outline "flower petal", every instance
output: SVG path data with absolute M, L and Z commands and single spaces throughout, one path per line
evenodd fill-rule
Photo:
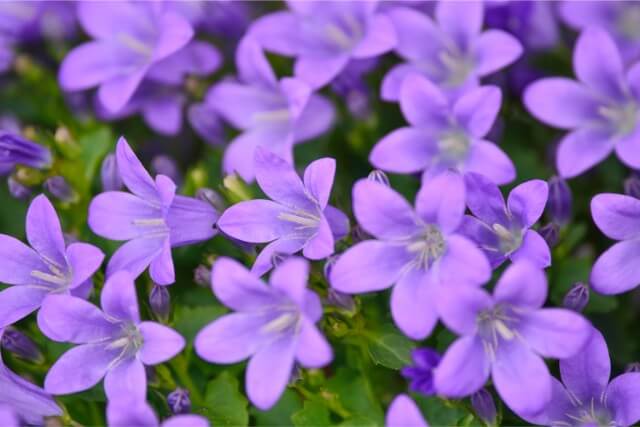
M 630 426 L 636 424 L 640 419 L 640 407 L 634 403 L 640 398 L 640 373 L 625 373 L 613 379 L 607 388 L 606 395 L 606 405 L 615 415 L 615 422 L 620 425 L 625 425 Z
M 20 241 L 8 235 L 0 234 L 0 282 L 13 285 L 21 285 L 32 284 L 37 280 L 31 273 L 35 271 L 48 272 L 49 268 L 35 251 Z
M 331 229 L 333 236 L 335 240 L 339 240 L 347 236 L 350 228 L 349 219 L 342 211 L 335 207 L 330 205 L 327 205 L 324 210 L 323 213 Z
M 547 296 L 547 280 L 543 270 L 526 261 L 519 261 L 509 266 L 504 272 L 497 283 L 494 292 L 494 297 L 497 301 L 510 303 L 517 306 L 533 308 L 540 308 L 544 303 Z
M 273 241 L 265 246 L 258 255 L 251 269 L 251 273 L 257 277 L 262 276 L 274 267 L 274 258 L 278 255 L 293 255 L 302 249 L 307 242 L 307 238 L 295 238 L 286 236 Z
M 502 94 L 499 87 L 489 85 L 471 89 L 459 98 L 455 103 L 453 109 L 454 116 L 460 125 L 470 134 L 477 138 L 483 138 L 491 129 L 499 112 L 502 102 Z
M 67 269 L 67 264 L 65 256 L 65 245 L 59 218 L 53 206 L 46 196 L 40 194 L 31 203 L 26 215 L 26 231 L 27 239 L 32 248 L 36 250 L 40 255 L 44 259 L 63 271 Z
M 136 323 L 140 322 L 137 295 L 134 280 L 132 275 L 125 271 L 118 271 L 112 275 L 107 279 L 101 292 L 101 305 L 105 313 L 114 318 L 125 321 L 130 321 Z
M 293 257 L 285 260 L 275 269 L 271 275 L 270 282 L 272 288 L 280 290 L 299 306 L 303 306 L 305 301 L 307 284 L 310 267 L 308 261 L 298 257 Z
M 287 210 L 283 206 L 275 202 L 268 200 L 258 200 L 241 201 L 227 209 L 218 220 L 218 227 L 226 234 L 239 240 L 254 243 L 261 243 L 271 241 L 283 236 L 289 235 L 295 231 L 296 224 L 290 221 L 285 221 L 279 217 Z
M 438 147 L 433 135 L 423 129 L 411 127 L 404 127 L 395 130 L 383 137 L 374 147 L 369 156 L 370 162 L 376 167 L 386 171 L 398 173 L 414 173 L 425 169 L 433 158 L 438 152 Z
M 50 295 L 44 300 L 38 315 L 38 325 L 42 332 L 50 339 L 61 342 L 69 342 L 79 344 L 104 340 L 111 338 L 119 331 L 119 327 L 108 320 L 104 314 L 99 308 L 83 299 L 66 295 Z
M 469 45 L 470 41 L 477 37 L 481 30 L 484 14 L 484 9 L 482 1 L 472 1 L 463 3 L 451 2 L 438 3 L 435 8 L 435 15 L 437 22 L 441 29 L 447 33 L 454 41 L 457 46 L 464 47 Z
M 505 202 L 504 198 L 496 183 L 492 182 L 488 177 L 477 173 L 470 172 L 465 175 L 464 179 L 466 191 L 466 203 L 472 213 L 478 218 L 490 226 L 494 224 L 504 224 L 508 223 Z
M 436 325 L 438 318 L 435 305 L 436 297 L 436 284 L 429 281 L 428 273 L 422 270 L 412 269 L 401 277 L 393 288 L 391 296 L 391 311 L 394 322 L 403 333 L 412 339 L 419 340 L 423 339 L 430 335 Z
M 329 224 L 325 218 L 322 216 L 316 233 L 305 245 L 303 249 L 303 255 L 307 258 L 314 260 L 324 259 L 334 253 L 334 239 L 332 231 Z
M 10 325 L 27 316 L 38 309 L 49 292 L 48 290 L 31 286 L 26 286 L 12 286 L 0 291 L 0 328 Z
M 267 50 L 287 56 L 295 56 L 298 52 L 298 44 L 299 18 L 294 14 L 288 11 L 281 11 L 279 12 L 271 13 L 263 16 L 253 22 L 250 28 L 250 34 L 256 38 Z
M 461 224 L 465 209 L 465 185 L 462 176 L 454 172 L 447 170 L 423 182 L 421 187 L 416 197 L 416 210 L 418 214 L 426 223 L 438 225 L 444 233 L 449 233 L 455 230 Z
M 385 53 L 393 49 L 397 41 L 394 27 L 392 22 L 385 14 L 379 13 L 371 17 L 367 27 L 366 32 L 363 37 L 353 50 L 352 54 L 354 58 L 368 58 L 377 56 Z
M 109 369 L 112 362 L 116 359 L 118 352 L 113 350 L 110 351 L 105 348 L 103 344 L 85 344 L 73 348 L 64 353 L 54 364 L 49 370 L 45 379 L 44 385 L 47 392 L 53 394 L 68 394 L 86 390 L 94 386 L 102 379 Z
M 61 86 L 64 90 L 71 91 L 77 91 L 91 88 L 120 75 L 127 70 L 126 65 L 122 60 L 121 51 L 118 46 L 111 42 L 100 40 L 95 40 L 77 46 L 66 55 L 60 67 L 58 78 Z
M 518 329 L 527 344 L 536 352 L 545 357 L 564 359 L 575 355 L 582 350 L 590 336 L 593 328 L 583 316 L 571 310 L 558 308 L 547 308 L 534 311 L 524 316 Z
M 464 171 L 477 173 L 485 176 L 497 185 L 503 185 L 512 182 L 516 176 L 516 172 L 515 167 L 512 161 L 502 149 L 490 141 L 479 140 L 473 142 L 470 148 L 464 167 Z
M 445 285 L 456 284 L 483 285 L 488 281 L 491 276 L 491 267 L 487 258 L 483 251 L 475 244 L 464 236 L 455 234 L 446 237 L 446 250 L 438 264 L 438 282 Z
M 175 282 L 175 274 L 171 248 L 170 239 L 165 239 L 163 244 L 162 249 L 158 255 L 154 257 L 150 264 L 149 271 L 150 276 L 155 283 L 159 285 L 168 285 Z
M 515 62 L 523 54 L 523 47 L 517 38 L 506 32 L 494 29 L 485 31 L 479 35 L 475 44 L 476 56 L 476 72 L 478 76 L 482 77 L 493 73 Z
M 270 303 L 272 299 L 272 296 L 267 285 L 245 267 L 233 259 L 225 257 L 221 257 L 213 264 L 211 285 L 216 297 L 219 300 L 228 307 L 240 311 L 248 311 L 255 310 Z
M 314 89 L 318 89 L 329 83 L 332 80 L 342 71 L 349 61 L 349 55 L 345 54 L 341 54 L 331 57 L 313 57 L 309 56 L 299 57 L 296 61 L 294 67 L 294 76 L 309 83 Z
M 162 363 L 174 357 L 181 352 L 185 345 L 185 341 L 183 337 L 173 329 L 155 322 L 144 321 L 138 325 L 143 340 L 143 344 L 139 351 L 139 359 L 146 365 L 153 365 Z
M 434 371 L 434 384 L 438 393 L 453 398 L 460 398 L 470 395 L 480 389 L 486 382 L 489 376 L 490 368 L 489 360 L 486 356 L 481 339 L 475 336 L 466 336 L 456 340 L 449 347 L 443 356 L 439 364 Z
M 320 368 L 329 364 L 333 358 L 333 352 L 331 347 L 327 340 L 313 323 L 307 319 L 303 319 L 302 324 L 298 338 L 296 353 L 296 359 L 300 364 L 306 368 Z
M 116 153 L 117 163 L 120 175 L 125 185 L 132 193 L 149 202 L 159 203 L 159 200 L 156 188 L 155 183 L 129 145 L 123 136 L 118 141 L 116 149 Z
M 109 400 L 120 398 L 126 396 L 135 402 L 146 399 L 147 383 L 145 368 L 142 362 L 135 357 L 131 357 L 121 361 L 107 372 L 105 376 L 104 383 L 105 394 Z
M 277 82 L 276 77 L 266 57 L 258 40 L 263 40 L 255 37 L 248 36 L 242 38 L 236 49 L 235 58 L 239 76 L 245 83 L 257 83 L 269 87 L 276 87 Z M 256 30 L 252 24 L 252 33 Z M 272 14 L 277 16 L 282 14 Z M 266 21 L 262 18 L 260 21 Z M 253 24 L 256 25 L 257 21 Z
M 294 128 L 292 129 L 294 142 L 300 142 L 315 138 L 329 130 L 334 123 L 336 114 L 333 104 L 326 98 L 317 94 L 312 93 L 306 105 L 295 122 Z
M 640 236 L 640 200 L 630 196 L 617 194 L 599 194 L 594 197 L 591 202 L 591 212 L 595 223 L 602 232 L 609 238 L 617 240 L 623 240 L 632 239 Z
M 640 240 L 635 239 L 620 242 L 615 244 L 602 254 L 595 262 L 591 271 L 590 280 L 593 289 L 600 293 L 607 295 L 612 295 L 622 293 L 631 290 L 640 284 L 640 264 L 637 259 L 640 259 Z
M 403 114 L 409 123 L 416 127 L 426 127 L 432 129 L 441 129 L 447 126 L 449 103 L 444 92 L 437 86 L 425 77 L 419 74 L 410 74 L 403 81 L 400 92 L 400 106 Z
M 519 220 L 522 227 L 531 227 L 541 217 L 547 202 L 549 189 L 548 185 L 545 181 L 536 179 L 527 181 L 515 187 L 510 193 L 507 200 L 507 205 L 509 212 Z
M 103 237 L 113 240 L 128 240 L 143 236 L 150 231 L 150 227 L 141 226 L 136 224 L 162 220 L 162 213 L 159 207 L 133 194 L 116 191 L 100 193 L 92 200 L 89 209 L 88 223 L 93 232 Z
M 304 175 L 304 186 L 318 203 L 323 210 L 326 207 L 330 196 L 334 180 L 336 165 L 335 159 L 329 158 L 322 158 L 310 163 L 305 170 Z
M 215 224 L 219 216 L 218 212 L 208 203 L 191 197 L 176 195 L 167 213 L 165 220 L 171 231 L 170 233 L 171 247 L 186 245 L 208 240 L 216 234 Z
M 203 328 L 196 336 L 194 343 L 197 354 L 202 358 L 210 362 L 226 364 L 237 363 L 247 358 L 256 352 L 264 342 L 265 335 L 259 333 L 269 319 L 253 314 L 239 312 L 222 316 Z
M 385 424 L 388 427 L 428 427 L 428 425 L 417 406 L 407 395 L 401 394 L 396 397 L 392 402 L 389 407 L 386 415 Z
M 493 306 L 493 301 L 489 294 L 483 289 L 471 286 L 457 285 L 445 285 L 439 287 L 437 296 L 438 306 L 438 312 L 441 317 L 443 323 L 451 330 L 457 334 L 462 335 L 472 335 L 476 333 L 478 317 L 481 312 Z
M 608 133 L 602 130 L 589 128 L 581 128 L 570 133 L 561 140 L 559 144 L 557 153 L 556 164 L 558 171 L 563 178 L 572 178 L 584 172 L 597 164 L 606 158 L 614 149 L 613 141 Z
M 547 242 L 535 231 L 528 229 L 524 235 L 523 240 L 519 248 L 509 256 L 513 262 L 520 261 L 527 261 L 540 268 L 545 268 L 551 266 L 551 253 Z
M 139 277 L 151 263 L 161 252 L 165 243 L 165 241 L 169 238 L 161 235 L 157 237 L 147 237 L 145 236 L 131 240 L 122 245 L 113 255 L 110 260 L 107 267 L 107 277 L 115 273 L 122 270 L 128 271 L 134 278 Z
M 73 277 L 70 288 L 74 289 L 81 285 L 86 281 L 90 279 L 93 274 L 99 269 L 104 259 L 104 254 L 100 249 L 93 245 L 85 243 L 73 243 L 66 249 L 66 255 Z
M 601 95 L 620 100 L 624 95 L 622 86 L 624 79 L 624 66 L 617 47 L 609 34 L 601 28 L 588 28 L 581 33 L 576 42 L 574 49 L 573 61 L 576 74 L 580 80 L 597 91 Z

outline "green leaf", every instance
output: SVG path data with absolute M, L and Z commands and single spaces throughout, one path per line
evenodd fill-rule
M 339 368 L 335 376 L 330 379 L 327 383 L 327 390 L 323 392 L 323 396 L 326 400 L 330 401 L 334 399 L 338 401 L 352 417 L 364 418 L 372 420 L 376 424 L 382 424 L 384 416 L 380 403 L 380 400 L 374 393 L 368 378 L 363 372 L 343 368 Z
M 240 392 L 238 379 L 226 372 L 224 372 L 208 383 L 205 398 L 206 407 L 203 412 L 211 422 L 212 426 L 231 426 L 229 427 L 247 426 L 249 422 L 248 403 L 244 395 Z
M 301 399 L 294 391 L 287 389 L 283 394 L 277 404 L 268 411 L 262 411 L 253 407 L 251 409 L 251 414 L 254 418 L 254 422 L 252 425 L 259 426 L 284 426 L 291 425 L 292 420 L 291 419 L 293 413 L 300 410 L 302 407 Z
M 291 416 L 294 426 L 301 427 L 306 427 L 327 426 L 331 424 L 328 408 L 322 403 L 317 401 L 306 401 L 302 409 L 296 412 Z
M 396 370 L 411 363 L 411 352 L 414 347 L 412 341 L 399 333 L 394 332 L 392 333 L 385 333 L 372 339 L 369 346 L 369 354 L 375 363 Z
M 435 397 L 426 397 L 419 395 L 415 395 L 415 400 L 426 420 L 433 426 L 457 426 L 461 420 L 464 424 L 465 419 L 470 413 L 462 408 L 458 402 L 452 401 L 448 401 Z
M 181 305 L 175 306 L 174 317 L 174 327 L 179 332 L 189 341 L 193 340 L 198 332 L 206 325 L 222 315 L 226 312 L 225 308 L 219 305 L 212 305 L 192 307 Z

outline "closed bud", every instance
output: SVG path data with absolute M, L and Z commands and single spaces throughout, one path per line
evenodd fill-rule
M 19 200 L 24 200 L 28 199 L 32 192 L 30 188 L 24 185 L 17 180 L 12 176 L 8 176 L 7 183 L 10 194 L 15 198 Z
M 64 202 L 70 202 L 76 199 L 76 193 L 67 182 L 64 177 L 60 176 L 54 176 L 47 179 L 44 184 L 45 189 L 52 195 L 56 198 Z
M 42 362 L 44 359 L 42 354 L 34 342 L 26 335 L 14 328 L 10 327 L 4 330 L 1 340 L 1 347 L 8 351 L 23 359 L 35 362 Z
M 177 415 L 182 414 L 188 414 L 191 410 L 191 404 L 189 392 L 188 390 L 182 388 L 178 388 L 167 395 L 167 403 L 173 414 Z
M 170 309 L 170 295 L 168 290 L 166 286 L 154 285 L 150 293 L 149 298 L 149 303 L 154 314 L 160 319 L 164 321 L 168 320 Z
M 410 381 L 409 389 L 414 392 L 429 396 L 435 394 L 435 389 L 433 375 L 434 369 L 439 365 L 441 358 L 440 354 L 434 350 L 429 348 L 419 348 L 412 351 L 412 355 L 413 365 L 405 367 L 401 370 L 401 375 Z
M 549 194 L 546 208 L 549 216 L 552 221 L 562 226 L 566 225 L 570 220 L 572 213 L 572 193 L 566 181 L 558 177 L 553 176 L 549 181 Z
M 197 285 L 204 287 L 209 287 L 211 283 L 211 269 L 204 265 L 199 265 L 194 271 L 194 280 Z
M 496 425 L 497 419 L 497 411 L 493 397 L 489 391 L 484 388 L 471 395 L 471 404 L 477 416 L 489 426 L 493 426 Z
M 564 307 L 575 311 L 580 312 L 584 309 L 587 304 L 589 300 L 589 289 L 587 285 L 581 282 L 578 282 L 572 286 L 572 288 L 568 291 L 563 300 L 563 305 Z
M 560 232 L 559 228 L 557 224 L 552 222 L 543 226 L 538 230 L 540 235 L 541 235 L 548 245 L 551 248 L 557 245 L 559 237 L 559 232 Z
M 635 198 L 640 199 L 640 178 L 637 174 L 633 174 L 628 178 L 624 182 L 624 193 Z
M 221 212 L 225 210 L 227 206 L 224 200 L 220 194 L 214 190 L 210 188 L 203 187 L 198 189 L 195 194 L 196 198 L 197 198 L 210 204 L 219 212 Z
M 355 312 L 355 302 L 352 296 L 340 292 L 330 287 L 329 287 L 327 295 L 327 304 L 343 309 L 349 312 Z
M 116 191 L 120 190 L 123 186 L 123 182 L 120 176 L 119 170 L 117 164 L 117 160 L 115 154 L 111 153 L 106 156 L 103 161 L 101 167 L 101 179 L 102 187 L 103 191 Z
M 47 168 L 51 165 L 52 157 L 50 150 L 46 147 L 31 141 L 17 134 L 0 130 L 0 151 L 2 155 L 0 158 L 0 173 L 6 173 L 10 171 L 17 165 L 22 165 L 37 169 Z
M 625 369 L 625 373 L 636 373 L 640 372 L 640 362 L 632 362 L 627 365 Z
M 383 171 L 379 170 L 375 170 L 371 171 L 368 176 L 368 180 L 374 181 L 382 184 L 387 186 L 391 186 L 389 180 L 387 176 Z
M 151 167 L 152 171 L 156 174 L 164 175 L 170 178 L 174 183 L 178 184 L 182 181 L 182 177 L 177 164 L 172 158 L 166 155 L 155 155 L 151 161 Z

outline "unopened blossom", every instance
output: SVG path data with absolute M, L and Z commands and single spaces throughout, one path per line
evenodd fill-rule
M 435 388 L 439 394 L 453 398 L 461 398 L 472 394 L 482 388 L 490 376 L 499 395 L 509 408 L 518 414 L 535 414 L 544 409 L 552 398 L 552 378 L 542 357 L 562 359 L 576 355 L 583 347 L 591 335 L 592 327 L 582 316 L 568 309 L 542 308 L 547 298 L 547 281 L 543 271 L 527 261 L 518 261 L 508 267 L 498 281 L 492 296 L 483 289 L 475 287 L 443 288 L 439 297 L 439 310 L 444 324 L 452 331 L 460 336 L 447 350 L 434 373 Z
M 287 77 L 278 80 L 264 54 L 258 40 L 248 36 L 241 41 L 236 51 L 237 80 L 223 80 L 212 87 L 207 94 L 205 101 L 211 108 L 227 122 L 241 131 L 240 135 L 233 139 L 225 152 L 223 160 L 223 169 L 228 174 L 236 172 L 246 181 L 252 181 L 254 177 L 253 163 L 254 151 L 259 146 L 267 148 L 289 162 L 293 163 L 293 144 L 316 137 L 328 130 L 334 120 L 334 110 L 330 102 L 322 96 L 313 93 L 311 87 L 300 79 Z
M 462 177 L 452 172 L 445 172 L 424 182 L 417 196 L 415 211 L 401 195 L 385 185 L 366 179 L 358 181 L 353 187 L 353 209 L 356 218 L 364 230 L 376 238 L 360 242 L 343 253 L 334 266 L 331 273 L 331 286 L 341 292 L 352 294 L 383 290 L 393 286 L 391 297 L 391 312 L 396 325 L 408 336 L 415 339 L 423 339 L 431 333 L 438 319 L 437 307 L 437 292 L 440 287 L 458 287 L 470 285 L 481 285 L 490 278 L 491 270 L 487 258 L 475 244 L 457 231 L 462 220 L 465 208 L 465 191 Z
M 74 243 L 65 245 L 60 221 L 52 204 L 44 195 L 39 195 L 31 202 L 26 217 L 26 234 L 30 247 L 11 236 L 0 234 L 0 283 L 12 285 L 0 292 L 0 328 L 9 325 L 37 310 L 48 296 L 55 294 L 74 294 L 82 297 L 92 285 L 90 278 L 100 266 L 104 258 L 103 252 L 95 246 L 85 243 Z
M 167 402 L 173 414 L 185 414 L 191 412 L 191 402 L 189 392 L 187 389 L 181 388 L 177 388 L 167 395 Z
M 515 167 L 507 155 L 494 143 L 485 139 L 492 127 L 500 109 L 502 97 L 500 89 L 494 86 L 484 86 L 471 89 L 452 103 L 440 88 L 421 75 L 414 74 L 405 78 L 401 86 L 399 103 L 403 113 L 410 126 L 397 129 L 387 135 L 375 145 L 369 157 L 372 165 L 389 172 L 413 174 L 420 171 L 427 177 L 451 168 L 461 173 L 474 172 L 485 175 L 498 185 L 506 184 L 515 178 Z
M 227 209 L 219 219 L 218 226 L 223 233 L 237 240 L 252 243 L 268 243 L 258 256 L 251 270 L 260 276 L 271 268 L 274 254 L 291 255 L 301 250 L 306 258 L 314 260 L 328 258 L 334 251 L 334 242 L 348 234 L 348 218 L 338 209 L 328 204 L 335 173 L 335 159 L 325 158 L 314 161 L 306 168 L 302 180 L 288 162 L 260 146 L 255 152 L 254 161 L 257 182 L 261 189 L 271 200 L 259 199 L 240 202 Z
M 6 327 L 0 339 L 0 344 L 3 349 L 10 352 L 19 357 L 32 362 L 40 362 L 44 361 L 42 353 L 38 347 L 29 336 L 24 334 L 14 327 Z
M 521 54 L 523 49 L 519 41 L 510 34 L 500 30 L 493 29 L 482 31 L 484 12 L 483 3 L 479 1 L 465 2 L 444 1 L 436 3 L 435 12 L 435 21 L 428 15 L 407 7 L 397 7 L 387 12 L 393 22 L 398 38 L 398 42 L 395 48 L 396 53 L 407 62 L 394 66 L 384 79 L 382 85 L 382 98 L 386 100 L 395 100 L 399 99 L 402 82 L 408 75 L 416 73 L 423 75 L 451 95 L 478 84 L 480 78 L 490 75 L 514 62 Z
M 563 307 L 573 310 L 577 312 L 582 312 L 584 308 L 585 308 L 589 301 L 589 294 L 590 296 L 589 287 L 585 283 L 579 282 L 575 283 L 565 295 L 563 299 Z
M 145 398 L 132 401 L 126 396 L 119 396 L 108 401 L 106 414 L 108 427 L 131 427 L 135 426 L 154 427 L 209 427 L 209 423 L 205 417 L 193 414 L 185 414 L 173 416 L 161 422 L 149 404 L 143 399 Z
M 483 388 L 473 394 L 470 399 L 472 407 L 477 416 L 490 426 L 496 425 L 497 416 L 497 412 L 494 400 L 492 394 L 485 388 Z
M 249 30 L 267 50 L 283 55 L 295 57 L 294 74 L 318 89 L 333 80 L 347 65 L 349 61 L 376 57 L 393 49 L 396 43 L 396 32 L 389 18 L 377 9 L 378 4 L 374 1 L 363 2 L 357 1 L 287 1 L 289 10 L 276 12 L 265 16 L 254 22 Z
M 562 382 L 552 378 L 552 399 L 542 412 L 534 416 L 523 415 L 523 418 L 537 425 L 554 426 L 605 426 L 628 427 L 637 424 L 640 420 L 640 407 L 637 402 L 640 394 L 640 372 L 628 372 L 611 379 L 611 364 L 606 341 L 598 330 L 593 329 L 590 339 L 579 353 L 574 356 L 560 360 L 560 374 Z
M 556 165 L 561 178 L 571 178 L 581 174 L 602 161 L 614 151 L 619 159 L 626 165 L 635 169 L 640 168 L 640 151 L 637 146 L 640 136 L 640 65 L 625 69 L 619 51 L 610 35 L 600 28 L 589 28 L 581 33 L 574 48 L 573 63 L 577 81 L 564 77 L 545 78 L 532 83 L 524 92 L 524 104 L 532 115 L 548 125 L 570 131 L 559 143 L 556 159 Z
M 110 152 L 103 160 L 101 167 L 101 182 L 103 191 L 117 191 L 121 190 L 123 183 L 118 170 L 116 154 Z
M 45 301 L 38 317 L 42 332 L 52 340 L 77 344 L 61 356 L 49 370 L 45 379 L 45 389 L 51 394 L 70 394 L 91 388 L 104 378 L 105 393 L 109 399 L 125 396 L 135 399 L 145 399 L 147 386 L 145 365 L 155 365 L 169 360 L 181 351 L 185 344 L 184 338 L 172 329 L 155 322 L 140 320 L 134 278 L 127 271 L 119 271 L 106 281 L 101 293 L 101 309 L 80 298 L 63 295 L 52 296 Z
M 541 268 L 548 267 L 551 263 L 551 256 L 549 246 L 542 236 L 531 228 L 542 216 L 548 197 L 548 184 L 541 180 L 529 180 L 515 187 L 509 194 L 506 203 L 500 189 L 486 178 L 478 174 L 467 174 L 465 181 L 467 189 L 467 205 L 474 216 L 466 215 L 461 228 L 461 232 L 476 243 L 485 253 L 489 259 L 493 268 L 499 267 L 507 258 L 512 261 L 527 260 Z
M 640 176 L 634 173 L 628 177 L 624 182 L 624 193 L 635 198 L 640 199 Z
M 0 425 L 10 427 L 6 421 L 11 420 L 12 416 L 30 425 L 42 425 L 45 417 L 62 415 L 62 411 L 58 406 L 53 398 L 41 388 L 25 380 L 8 369 L 4 364 L 0 355 Z M 0 335 L 4 332 L 0 328 Z M 16 427 L 21 423 L 15 423 Z
M 560 27 L 553 2 L 530 0 L 522 0 L 524 1 L 486 2 L 486 23 L 488 27 L 500 29 L 515 35 L 525 48 L 536 51 L 547 50 L 555 47 L 560 40 Z
M 108 239 L 126 241 L 112 256 L 107 267 L 107 276 L 119 270 L 127 270 L 136 278 L 148 267 L 153 282 L 162 285 L 172 284 L 175 280 L 175 273 L 170 248 L 191 244 L 210 239 L 215 234 L 214 225 L 219 215 L 210 204 L 194 198 L 175 194 L 177 186 L 165 175 L 157 175 L 154 181 L 149 175 L 124 138 L 119 139 L 116 149 L 116 158 L 120 176 L 126 187 L 131 193 L 119 191 L 109 191 L 100 194 L 93 199 L 89 207 L 88 223 L 93 232 Z
M 410 381 L 409 387 L 411 391 L 425 395 L 431 395 L 435 394 L 435 390 L 433 382 L 433 371 L 437 366 L 441 359 L 440 354 L 429 348 L 419 348 L 413 350 L 412 355 L 413 364 L 402 368 L 401 373 L 403 377 Z
M 268 285 L 237 262 L 229 258 L 219 258 L 213 266 L 212 279 L 212 289 L 218 300 L 235 311 L 217 319 L 199 332 L 195 340 L 195 349 L 198 355 L 209 362 L 223 364 L 237 363 L 249 358 L 246 375 L 246 391 L 250 401 L 258 408 L 264 410 L 271 408 L 279 399 L 290 379 L 295 363 L 307 368 L 319 368 L 328 364 L 333 358 L 331 347 L 316 325 L 322 315 L 322 308 L 319 296 L 307 288 L 309 263 L 301 258 L 294 257 L 286 260 L 272 272 Z
M 570 188 L 565 180 L 555 176 L 548 180 L 548 199 L 546 209 L 549 216 L 553 222 L 562 226 L 566 225 L 569 221 L 572 215 L 573 196 Z
M 590 281 L 593 290 L 603 294 L 619 294 L 635 288 L 640 284 L 640 225 L 640 200 L 630 196 L 608 193 L 596 195 L 591 202 L 591 213 L 596 226 L 609 238 L 618 241 L 598 258 L 594 264 L 591 272 Z
M 387 411 L 385 422 L 385 427 L 429 427 L 429 425 L 421 413 L 420 410 L 412 399 L 408 396 L 404 394 L 400 394 L 394 398 Z
M 47 147 L 40 145 L 28 140 L 21 136 L 10 132 L 0 130 L 0 175 L 8 174 L 13 170 L 16 165 L 20 165 L 27 166 L 38 169 L 49 167 L 52 161 L 52 156 L 50 151 Z

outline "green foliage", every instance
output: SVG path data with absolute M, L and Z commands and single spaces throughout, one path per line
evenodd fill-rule
M 248 402 L 240 390 L 239 381 L 228 373 L 224 372 L 208 383 L 205 396 L 205 406 L 201 411 L 210 421 L 212 426 L 231 427 L 247 426 L 249 422 Z

